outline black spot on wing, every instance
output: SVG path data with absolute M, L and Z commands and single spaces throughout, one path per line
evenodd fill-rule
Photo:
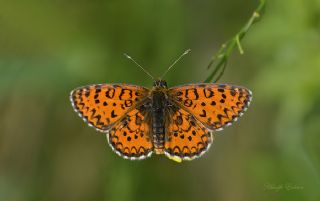
M 112 110 L 111 114 L 111 118 L 114 118 L 118 116 L 119 115 L 116 115 L 114 110 Z

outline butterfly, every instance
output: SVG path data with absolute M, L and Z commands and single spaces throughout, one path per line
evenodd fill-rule
M 113 151 L 124 158 L 134 160 L 150 157 L 152 153 L 159 154 L 163 154 L 176 161 L 187 160 L 191 160 L 201 156 L 208 150 L 213 140 L 212 132 L 221 130 L 225 127 L 230 125 L 242 115 L 249 105 L 252 97 L 250 90 L 243 87 L 226 84 L 203 83 L 197 84 L 190 84 L 169 88 L 164 80 L 156 80 L 151 90 L 141 86 L 125 84 L 102 84 L 90 85 L 78 88 L 71 92 L 70 99 L 74 109 L 85 122 L 90 126 L 101 132 L 106 133 L 109 144 Z
M 144 159 L 154 154 L 165 154 L 168 158 L 178 162 L 185 160 L 192 160 L 201 156 L 209 149 L 214 139 L 213 132 L 222 130 L 225 127 L 230 125 L 240 117 L 247 110 L 252 98 L 252 92 L 244 87 L 227 84 L 206 83 L 190 84 L 168 88 L 166 82 L 162 78 L 156 79 L 134 60 L 129 56 L 125 54 L 126 57 L 134 62 L 154 80 L 152 90 L 141 86 L 126 84 L 96 84 L 80 87 L 71 91 L 70 98 L 73 108 L 84 121 L 90 126 L 101 132 L 106 133 L 108 142 L 114 152 L 126 159 L 137 160 Z M 165 75 L 179 59 L 191 50 L 187 50 L 173 63 L 161 77 Z

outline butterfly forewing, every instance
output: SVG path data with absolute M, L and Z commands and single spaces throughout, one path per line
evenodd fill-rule
M 103 132 L 107 132 L 110 128 L 110 126 L 122 118 L 127 112 L 136 107 L 138 103 L 144 100 L 147 95 L 149 90 L 143 87 L 132 85 L 116 84 L 112 85 L 106 84 L 101 84 L 99 85 L 91 85 L 78 88 L 72 91 L 70 97 L 74 109 L 89 125 L 94 127 L 98 130 Z
M 172 88 L 170 88 L 168 92 L 170 99 L 191 114 L 197 119 L 202 122 L 205 126 L 211 130 L 221 130 L 225 126 L 230 125 L 233 121 L 237 120 L 238 117 L 242 115 L 249 105 L 251 100 L 251 93 L 247 88 L 230 85 L 218 84 L 191 84 Z

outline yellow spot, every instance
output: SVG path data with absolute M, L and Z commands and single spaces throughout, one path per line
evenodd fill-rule
M 176 156 L 168 156 L 168 158 L 176 162 L 181 163 L 182 161 L 182 159 L 180 157 Z

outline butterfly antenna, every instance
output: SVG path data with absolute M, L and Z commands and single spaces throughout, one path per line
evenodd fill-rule
M 191 51 L 191 49 L 189 49 L 187 50 L 181 55 L 180 56 L 180 57 L 175 60 L 168 68 L 165 72 L 160 78 L 161 80 L 170 70 L 180 59 Z
M 127 54 L 125 53 L 124 52 L 124 56 L 135 63 L 138 67 L 139 67 L 149 76 L 154 80 L 155 80 L 154 76 L 153 76 L 145 69 L 131 57 Z

